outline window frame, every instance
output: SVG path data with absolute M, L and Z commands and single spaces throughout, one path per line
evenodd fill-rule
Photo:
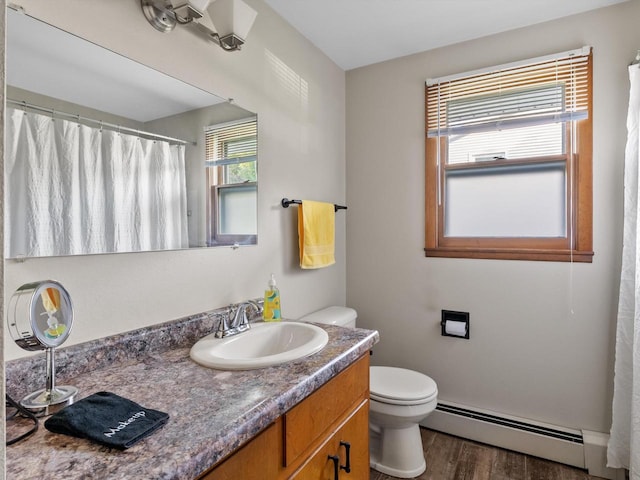
M 257 244 L 257 234 L 226 234 L 220 232 L 220 195 L 222 190 L 232 190 L 241 188 L 254 187 L 257 195 L 257 182 L 244 182 L 246 183 L 227 184 L 211 185 L 210 190 L 211 205 L 210 207 L 211 211 L 216 213 L 211 217 L 209 225 L 210 231 L 209 237 L 210 239 L 209 246 L 233 245 L 237 244 L 242 245 L 253 245 Z
M 565 154 L 514 160 L 495 160 L 486 165 L 472 164 L 438 164 L 438 149 L 443 159 L 447 158 L 447 136 L 433 137 L 427 136 L 429 108 L 427 101 L 427 85 L 425 88 L 425 257 L 438 257 L 575 262 L 592 262 L 593 253 L 592 238 L 593 225 L 592 210 L 592 126 L 593 112 L 592 89 L 592 54 L 589 53 L 587 63 L 587 93 L 588 97 L 587 118 L 566 123 L 565 134 L 567 147 Z M 566 162 L 567 199 L 567 235 L 560 238 L 522 237 L 445 237 L 444 233 L 446 201 L 445 189 L 445 170 L 495 168 L 505 164 L 528 163 L 540 163 L 548 161 L 562 161 Z M 571 149 L 572 138 L 576 142 Z
M 257 233 L 237 234 L 225 234 L 220 232 L 220 191 L 251 187 L 255 187 L 257 197 L 257 154 L 249 161 L 255 163 L 256 172 L 256 181 L 249 180 L 237 183 L 228 183 L 228 168 L 235 163 L 224 163 L 225 157 L 222 164 L 207 165 L 211 161 L 208 157 L 214 153 L 209 154 L 209 149 L 205 147 L 206 152 L 205 156 L 206 174 L 206 220 L 207 246 L 257 245 Z M 209 145 L 208 135 L 216 135 L 216 131 L 252 124 L 255 130 L 256 144 L 257 148 L 257 116 L 250 117 L 205 127 L 205 145 Z M 220 142 L 220 150 L 226 154 L 228 142 L 246 137 L 240 134 L 235 137 L 230 137 L 221 141 L 217 138 L 214 142 Z M 218 152 L 217 147 L 210 150 Z M 221 160 L 213 160 L 214 163 Z

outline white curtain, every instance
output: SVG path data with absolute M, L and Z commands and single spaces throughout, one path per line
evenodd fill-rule
M 608 448 L 608 466 L 614 468 L 626 468 L 630 470 L 630 479 L 640 480 L 640 235 L 639 207 L 640 119 L 640 66 L 632 64 L 629 68 L 631 87 L 627 122 L 628 136 L 625 155 L 623 255 L 617 325 L 613 409 L 613 417 Z
M 92 127 L 7 107 L 5 165 L 5 257 L 67 255 L 183 248 L 188 247 L 184 147 Z

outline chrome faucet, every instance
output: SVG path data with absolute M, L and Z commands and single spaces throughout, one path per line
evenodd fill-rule
M 215 334 L 215 338 L 222 338 L 244 332 L 250 328 L 249 318 L 247 316 L 247 308 L 254 308 L 256 316 L 262 313 L 263 309 L 262 305 L 258 302 L 251 300 L 247 301 L 232 305 L 221 314 L 219 314 L 220 319 Z

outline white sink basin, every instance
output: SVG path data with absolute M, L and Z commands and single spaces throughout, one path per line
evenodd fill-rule
M 328 343 L 328 335 L 326 331 L 312 324 L 296 322 L 268 322 L 252 324 L 250 330 L 226 338 L 218 339 L 212 334 L 202 338 L 191 348 L 190 355 L 195 362 L 210 368 L 243 370 L 261 368 L 280 364 L 305 357 L 321 350 Z

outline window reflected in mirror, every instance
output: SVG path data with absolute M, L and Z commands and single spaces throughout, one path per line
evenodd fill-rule
M 257 118 L 252 118 L 211 126 L 205 130 L 208 205 L 209 209 L 207 228 L 209 239 L 209 245 L 238 245 L 255 244 L 257 239 L 257 168 L 256 164 L 257 146 Z

